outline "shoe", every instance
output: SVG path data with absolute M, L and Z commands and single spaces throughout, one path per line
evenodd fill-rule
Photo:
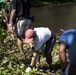
M 26 68 L 25 72 L 27 73 L 31 71 L 31 69 L 33 68 L 29 67 L 27 68 Z

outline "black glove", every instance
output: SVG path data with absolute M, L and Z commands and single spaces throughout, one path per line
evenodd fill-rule
M 32 48 L 33 51 L 35 51 L 34 45 Z

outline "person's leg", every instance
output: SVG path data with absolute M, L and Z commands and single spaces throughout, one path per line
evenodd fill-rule
M 17 41 L 18 47 L 20 51 L 20 54 L 23 55 L 24 55 L 23 46 L 23 41 L 18 38 Z
M 52 31 L 52 36 L 51 37 L 46 43 L 46 47 L 44 51 L 47 62 L 49 65 L 50 67 L 52 63 L 52 58 L 51 53 L 55 44 L 56 40 L 55 32 L 54 34 Z
M 75 31 L 74 37 L 69 49 L 69 54 L 70 66 L 69 71 L 69 75 L 76 75 L 76 33 Z
M 24 35 L 26 30 L 28 29 L 31 22 L 31 21 L 26 19 L 24 20 L 19 20 L 17 23 L 16 30 L 15 28 L 16 33 L 18 36 L 17 42 L 19 50 L 20 50 L 20 54 L 23 55 L 24 55 L 23 46 L 23 38 L 25 38 Z M 20 38 L 19 39 L 19 37 L 20 37 Z
M 68 75 L 76 75 L 76 64 L 70 64 L 69 73 Z
M 24 55 L 23 47 L 23 43 L 22 38 L 20 32 L 20 24 L 21 20 L 18 20 L 17 25 L 15 25 L 15 31 L 14 31 L 17 36 L 17 40 L 18 48 L 20 52 L 21 55 Z

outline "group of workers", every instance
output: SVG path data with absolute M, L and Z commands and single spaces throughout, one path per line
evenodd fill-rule
M 47 27 L 41 27 L 31 28 L 31 24 L 30 11 L 31 5 L 30 0 L 12 0 L 11 5 L 13 6 L 11 6 L 12 8 L 10 14 L 8 13 L 9 15 L 5 17 L 9 17 L 9 19 L 7 23 L 8 24 L 7 26 L 9 31 L 11 32 L 15 32 L 16 36 L 17 34 L 17 39 L 18 47 L 20 51 L 20 55 L 24 55 L 23 46 L 23 40 L 22 42 L 23 38 L 25 41 L 30 47 L 33 52 L 32 55 L 32 57 L 30 65 L 26 68 L 26 72 L 30 72 L 35 64 L 37 68 L 40 68 L 40 54 L 39 52 L 41 51 L 39 51 L 41 47 L 45 44 L 46 46 L 44 50 L 44 55 L 45 53 L 46 60 L 48 64 L 50 69 L 51 69 L 52 60 L 52 56 L 51 54 L 53 50 L 53 48 L 56 42 L 56 34 L 51 30 Z M 76 51 L 75 53 L 76 49 L 76 29 L 71 29 L 64 31 L 61 35 L 59 41 L 59 58 L 61 63 L 62 69 L 62 74 L 60 75 L 76 75 L 76 59 L 75 61 Z M 69 64 L 67 64 L 67 60 L 66 51 L 68 48 L 69 60 Z M 14 25 L 14 23 L 13 18 L 15 21 L 16 22 L 18 22 Z M 17 21 L 14 18 L 14 17 L 17 18 Z

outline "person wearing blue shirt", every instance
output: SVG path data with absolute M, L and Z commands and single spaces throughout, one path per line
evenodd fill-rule
M 70 51 L 69 52 L 69 58 L 71 55 L 70 50 L 72 53 L 72 49 L 70 49 L 71 46 L 74 39 L 74 34 L 75 36 L 76 30 L 74 29 L 70 29 L 65 31 L 61 34 L 59 41 L 59 58 L 61 63 L 62 69 L 62 74 L 60 75 L 67 75 L 69 74 L 63 74 L 67 72 L 64 71 L 69 68 L 70 65 L 67 66 L 67 59 L 66 50 Z M 70 71 L 68 69 L 68 72 L 67 73 Z M 73 56 L 73 53 L 72 54 Z M 71 61 L 71 60 L 70 59 L 70 61 Z

